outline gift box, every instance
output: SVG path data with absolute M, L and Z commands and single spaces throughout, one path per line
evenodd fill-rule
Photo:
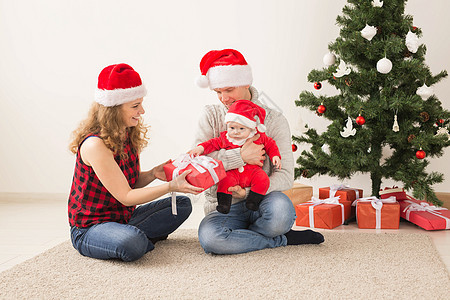
M 330 197 L 339 196 L 340 196 L 340 201 L 350 201 L 352 202 L 357 199 L 363 197 L 363 190 L 361 189 L 350 188 L 348 185 L 333 185 L 329 187 L 319 188 L 319 198 L 321 199 L 325 199 Z
M 381 199 L 386 199 L 392 196 L 394 196 L 395 197 L 397 201 L 407 199 L 407 197 L 406 193 L 403 188 L 399 188 L 394 186 L 394 187 L 391 188 L 387 187 L 383 190 L 380 190 L 379 194 Z
M 297 216 L 296 221 L 296 226 L 301 226 L 315 228 L 320 228 L 331 229 L 343 224 L 344 220 L 346 220 L 346 215 L 350 215 L 351 201 L 345 201 L 339 202 L 338 196 L 336 197 L 325 199 L 317 199 L 312 197 L 310 202 L 303 203 L 295 206 Z
M 435 192 L 436 197 L 441 201 L 443 202 L 443 203 L 442 207 L 449 209 L 450 209 L 450 193 L 446 192 Z
M 400 205 L 395 199 L 395 197 L 391 197 L 386 199 L 379 199 L 375 197 L 369 197 L 365 198 L 362 198 L 355 201 L 357 222 L 359 228 L 374 229 L 399 229 L 400 211 Z
M 221 161 L 213 159 L 207 156 L 201 156 L 193 157 L 186 154 L 181 156 L 174 161 L 163 166 L 167 181 L 171 181 L 175 177 L 187 170 L 191 170 L 193 171 L 186 176 L 186 181 L 192 185 L 206 189 L 217 183 L 226 176 L 225 170 Z
M 319 188 L 319 199 L 325 199 L 329 197 L 340 196 L 340 202 L 345 201 L 350 201 L 351 204 L 357 199 L 363 197 L 363 189 L 352 188 L 347 185 L 341 184 L 336 184 L 329 187 Z M 346 214 L 346 220 L 347 220 L 355 216 L 355 207 L 351 206 L 350 210 L 350 214 L 347 216 Z
M 426 230 L 437 230 L 450 229 L 450 210 L 442 207 L 437 207 L 432 205 L 425 201 L 418 200 L 408 195 L 406 200 L 399 201 L 401 209 L 401 217 L 413 223 Z
M 313 195 L 313 187 L 299 183 L 294 182 L 294 184 L 292 188 L 282 192 L 285 194 L 289 197 L 295 207 L 298 204 L 310 201 Z

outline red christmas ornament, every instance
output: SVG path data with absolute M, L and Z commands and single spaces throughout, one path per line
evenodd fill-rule
M 326 107 L 325 106 L 321 104 L 321 105 L 318 106 L 317 111 L 318 113 L 322 114 L 326 111 Z
M 292 151 L 295 152 L 296 152 L 298 148 L 297 145 L 293 144 L 292 145 Z
M 417 29 L 417 27 L 415 26 L 412 27 L 413 32 L 415 32 Z
M 322 87 L 322 84 L 319 82 L 315 82 L 314 84 L 314 88 L 318 90 Z
M 365 124 L 366 121 L 364 117 L 360 115 L 356 118 L 356 122 L 358 125 L 362 125 Z
M 424 159 L 426 156 L 426 152 L 421 149 L 416 152 L 416 157 L 419 159 Z
M 439 119 L 439 123 L 443 124 L 445 121 L 443 119 Z

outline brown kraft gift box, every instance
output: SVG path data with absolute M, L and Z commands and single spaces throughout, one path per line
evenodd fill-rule
M 439 200 L 443 202 L 442 208 L 443 207 L 449 209 L 450 209 L 450 193 L 446 192 L 435 192 L 436 195 Z
M 298 204 L 310 201 L 313 195 L 313 188 L 314 187 L 303 184 L 294 182 L 294 184 L 292 188 L 282 192 L 285 194 L 289 197 L 295 207 Z

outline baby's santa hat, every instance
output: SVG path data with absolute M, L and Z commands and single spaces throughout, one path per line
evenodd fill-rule
M 104 68 L 99 75 L 98 80 L 98 85 L 95 94 L 95 101 L 104 106 L 109 107 L 115 106 L 144 97 L 147 91 L 138 73 L 130 66 L 121 62 L 120 64 L 115 64 Z
M 243 55 L 235 49 L 225 49 L 223 50 L 213 50 L 204 55 L 200 63 L 201 76 L 197 78 L 196 84 L 203 88 L 209 87 L 212 90 L 217 88 L 247 86 L 252 84 L 252 72 Z
M 265 132 L 266 130 L 264 123 L 266 113 L 263 108 L 248 100 L 238 100 L 233 103 L 230 107 L 225 117 L 225 123 L 231 122 L 235 122 L 243 125 L 250 128 L 256 128 L 260 132 Z

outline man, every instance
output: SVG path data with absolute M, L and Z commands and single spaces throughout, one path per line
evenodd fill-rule
M 199 126 L 196 136 L 196 145 L 212 138 L 218 137 L 220 133 L 226 129 L 225 116 L 230 105 L 238 100 L 249 100 L 262 107 L 266 110 L 265 126 L 267 135 L 274 139 L 280 150 L 282 169 L 274 169 L 270 161 L 265 159 L 263 146 L 252 143 L 260 137 L 257 135 L 250 139 L 240 148 L 228 150 L 222 149 L 208 155 L 222 161 L 226 170 L 236 169 L 247 164 L 260 165 L 269 176 L 270 180 L 270 186 L 257 211 L 248 210 L 244 203 L 249 189 L 244 189 L 239 186 L 228 188 L 233 194 L 232 205 L 229 214 L 223 214 L 216 211 L 217 201 L 216 192 L 218 186 L 214 186 L 205 192 L 206 201 L 204 209 L 206 215 L 199 227 L 199 240 L 201 245 L 206 253 L 223 254 L 234 254 L 282 246 L 312 243 L 317 245 L 325 240 L 320 233 L 311 230 L 297 231 L 290 230 L 296 218 L 293 205 L 289 198 L 280 191 L 292 188 L 294 163 L 291 144 L 291 136 L 288 122 L 282 114 L 259 103 L 257 90 L 252 85 L 252 72 L 241 52 L 231 49 L 209 51 L 202 59 L 200 63 L 201 76 L 196 83 L 201 87 L 208 87 L 216 92 L 221 104 L 207 105 L 199 121 Z

